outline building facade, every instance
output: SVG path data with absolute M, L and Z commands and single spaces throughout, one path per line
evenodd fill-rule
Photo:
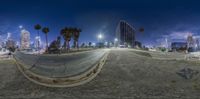
M 21 37 L 20 48 L 23 49 L 29 49 L 30 47 L 30 34 L 27 30 L 23 29 L 22 31 L 21 29 Z
M 187 42 L 173 42 L 172 41 L 171 46 L 172 51 L 186 51 L 187 49 Z
M 135 32 L 136 32 L 135 28 L 126 22 L 127 21 L 121 20 L 118 25 L 116 31 L 116 36 L 118 40 L 119 46 L 130 47 L 132 47 L 132 49 L 135 45 Z
M 39 49 L 38 48 L 40 49 L 42 45 L 40 36 L 36 36 L 34 41 L 34 45 L 35 49 Z

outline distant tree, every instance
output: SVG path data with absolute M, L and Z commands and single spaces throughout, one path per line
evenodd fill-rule
M 61 37 L 59 36 L 58 35 L 57 40 L 52 41 L 49 46 L 48 49 L 48 53 L 51 53 L 49 54 L 54 53 L 61 53 L 60 47 L 61 47 L 60 43 L 61 41 Z
M 14 47 L 10 47 L 7 49 L 11 52 L 14 52 L 16 48 Z
M 88 45 L 90 46 L 88 47 L 91 47 L 92 43 L 90 41 Z
M 84 48 L 85 47 L 85 43 L 82 43 L 81 46 L 81 48 Z
M 46 49 L 48 53 L 48 36 L 49 28 L 48 27 L 44 27 L 42 30 L 42 31 L 45 35 L 46 41 Z
M 57 40 L 53 40 L 50 44 L 48 49 L 48 53 L 51 53 L 49 54 L 54 53 L 55 54 L 56 53 L 60 53 L 60 49 L 59 49 L 57 44 Z

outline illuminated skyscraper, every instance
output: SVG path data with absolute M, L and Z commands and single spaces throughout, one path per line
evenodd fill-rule
M 37 49 L 41 47 L 41 40 L 40 36 L 36 36 L 35 38 L 34 47 Z M 39 45 L 38 43 L 39 41 Z
M 29 31 L 28 31 L 24 29 L 22 30 L 21 31 L 21 47 L 19 48 L 23 49 L 27 49 L 30 48 L 30 35 Z
M 11 40 L 11 33 L 8 32 L 7 35 L 7 40 Z
M 195 42 L 193 37 L 192 34 L 189 34 L 187 38 L 188 49 L 189 48 L 191 47 L 192 49 L 195 45 Z
M 123 21 L 121 20 L 118 25 L 116 31 L 116 36 L 119 42 L 119 44 L 124 46 L 126 47 L 130 46 L 128 47 L 134 47 L 135 43 L 135 28 L 133 27 L 125 21 Z
M 0 36 L 0 48 L 4 47 L 3 46 L 3 42 L 4 44 L 2 36 Z

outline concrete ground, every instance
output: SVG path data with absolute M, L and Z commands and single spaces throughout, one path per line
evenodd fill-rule
M 200 72 L 200 62 L 190 62 L 182 60 L 160 60 L 152 58 L 152 55 L 147 52 L 139 52 L 134 50 L 122 49 L 111 50 L 106 63 L 103 68 L 99 75 L 93 80 L 87 84 L 75 87 L 69 88 L 50 88 L 34 84 L 25 78 L 17 69 L 14 63 L 10 60 L 4 61 L 0 61 L 0 98 L 4 99 L 15 98 L 20 98 L 18 99 L 27 98 L 54 99 L 100 99 L 104 98 L 115 99 L 147 99 L 145 98 L 154 99 L 199 99 L 200 95 Z M 184 78 L 176 73 L 185 68 L 189 68 L 197 72 L 197 73 L 188 79 Z

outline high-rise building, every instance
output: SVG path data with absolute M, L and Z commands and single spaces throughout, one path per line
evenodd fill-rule
M 11 33 L 8 32 L 7 35 L 7 40 L 11 40 Z
M 2 42 L 2 46 L 5 46 L 7 48 L 15 48 L 15 42 L 12 38 L 11 35 L 12 34 L 8 32 L 7 35 L 7 37 L 5 41 L 5 44 L 3 43 Z
M 0 48 L 3 48 L 3 42 L 4 44 L 2 36 L 0 36 Z
M 120 46 L 129 47 L 134 47 L 135 43 L 135 31 L 136 31 L 134 27 L 127 23 L 126 21 L 122 20 L 121 20 L 118 25 L 116 31 L 116 36 L 120 45 Z
M 199 38 L 196 38 L 195 45 L 196 49 L 199 50 L 200 49 L 200 45 Z
M 21 44 L 20 48 L 22 49 L 26 49 L 30 48 L 30 32 L 24 29 L 22 30 L 21 31 Z
M 194 47 L 194 44 L 195 42 L 193 37 L 192 34 L 189 34 L 187 38 L 187 39 L 188 48 L 192 47 L 190 48 Z
M 10 39 L 6 41 L 6 48 L 15 48 L 16 43 L 15 45 L 15 43 L 16 42 L 11 39 Z
M 37 50 L 39 48 L 40 49 L 42 45 L 41 43 L 41 39 L 40 36 L 36 36 L 34 42 L 34 46 Z

